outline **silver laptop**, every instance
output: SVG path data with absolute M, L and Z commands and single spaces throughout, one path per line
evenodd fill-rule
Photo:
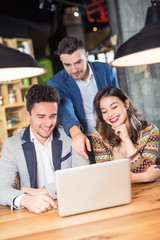
M 130 162 L 128 158 L 123 159 L 83 166 L 79 167 L 60 170 L 55 172 L 55 176 L 57 192 L 58 208 L 58 212 L 60 216 L 65 216 L 77 214 L 116 206 L 131 203 L 131 192 L 130 169 Z

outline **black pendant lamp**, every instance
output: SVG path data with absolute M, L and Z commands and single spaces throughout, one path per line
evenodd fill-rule
M 28 78 L 44 74 L 46 71 L 46 69 L 40 67 L 37 61 L 32 57 L 28 54 L 21 52 L 20 51 L 6 46 L 2 44 L 0 44 L 0 82 L 3 81 L 7 81 L 19 79 Z
M 115 58 L 111 64 L 112 66 L 119 67 L 135 66 L 140 65 L 158 63 L 160 62 L 160 1 L 151 0 L 152 6 L 148 8 L 146 19 L 145 26 L 140 32 L 132 37 L 119 47 L 115 56 Z

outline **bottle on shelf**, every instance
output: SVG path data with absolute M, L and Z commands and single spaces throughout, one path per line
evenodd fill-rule
M 3 105 L 3 96 L 0 95 L 0 105 Z
M 9 92 L 8 95 L 9 99 L 9 103 L 12 104 L 16 102 L 16 98 L 15 91 L 11 88 L 9 88 Z
M 12 126 L 12 120 L 10 119 L 8 119 L 7 122 L 8 127 L 11 128 Z
M 28 78 L 24 78 L 22 81 L 24 86 L 29 86 L 30 84 L 30 79 Z
M 19 41 L 17 48 L 19 51 L 24 52 L 25 52 L 25 48 L 23 44 L 20 42 Z

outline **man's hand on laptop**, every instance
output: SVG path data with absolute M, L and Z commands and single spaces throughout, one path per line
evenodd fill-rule
M 90 141 L 82 132 L 78 126 L 73 126 L 70 130 L 70 134 L 72 138 L 72 144 L 71 142 L 72 147 L 74 150 L 76 152 L 83 157 L 87 159 L 89 158 L 85 150 L 85 145 L 88 151 L 91 151 L 91 148 Z
M 53 208 L 57 208 L 57 205 L 52 198 L 47 195 L 42 193 L 42 194 L 33 195 L 27 194 L 21 199 L 20 203 L 20 207 L 23 207 L 29 210 L 30 211 L 38 214 L 46 212 L 52 210 Z

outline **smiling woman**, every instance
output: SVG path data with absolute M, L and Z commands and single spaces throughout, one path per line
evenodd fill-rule
M 126 157 L 130 158 L 132 177 L 132 182 L 144 182 L 153 181 L 160 178 L 160 172 L 155 164 L 158 148 L 159 135 L 159 131 L 157 127 L 153 124 L 146 121 L 140 119 L 140 116 L 128 96 L 121 90 L 113 86 L 109 86 L 101 89 L 97 94 L 94 99 L 94 108 L 97 115 L 96 128 L 93 129 L 92 136 L 92 144 L 96 162 L 101 162 L 124 158 Z

